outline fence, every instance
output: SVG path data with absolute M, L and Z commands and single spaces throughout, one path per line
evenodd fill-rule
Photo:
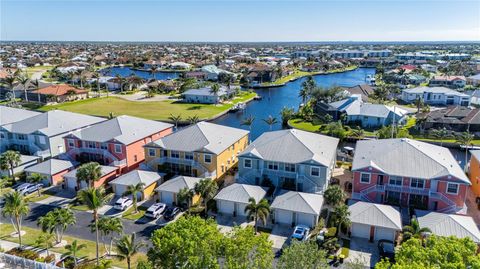
M 3 268 L 8 269 L 62 269 L 62 267 L 58 267 L 52 264 L 48 264 L 31 260 L 7 254 L 0 252 L 0 268 L 3 269 Z

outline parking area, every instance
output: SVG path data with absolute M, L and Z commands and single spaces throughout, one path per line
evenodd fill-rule
M 380 257 L 377 245 L 377 241 L 372 243 L 365 239 L 352 237 L 350 240 L 350 252 L 349 256 L 345 261 L 362 261 L 365 266 L 373 268 L 375 264 L 379 261 Z
M 248 225 L 254 225 L 253 220 L 252 222 L 248 222 L 246 217 L 234 217 L 230 215 L 217 214 L 215 217 L 217 224 L 221 232 L 225 234 L 230 232 L 235 226 L 245 227 Z
M 289 226 L 283 225 L 274 225 L 270 235 L 269 238 L 273 243 L 273 248 L 277 250 L 281 249 L 284 245 L 288 244 L 288 238 L 289 240 L 291 233 L 292 235 L 293 228 Z

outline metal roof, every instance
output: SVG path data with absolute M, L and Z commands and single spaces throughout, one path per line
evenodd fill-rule
M 23 120 L 40 114 L 39 112 L 36 112 L 23 109 L 14 108 L 5 106 L 0 106 L 0 126 Z
M 472 217 L 463 215 L 448 214 L 418 210 L 416 210 L 417 217 L 420 227 L 426 227 L 430 229 L 432 233 L 440 236 L 455 236 L 459 238 L 464 238 L 468 237 L 472 239 L 475 243 L 480 243 L 480 231 Z
M 122 185 L 126 186 L 135 185 L 139 183 L 144 183 L 146 188 L 147 187 L 156 182 L 160 180 L 164 174 L 159 173 L 155 172 L 140 170 L 134 170 L 117 178 L 110 182 L 109 184 L 114 185 Z
M 349 206 L 350 216 L 351 223 L 355 223 L 364 224 L 380 227 L 388 228 L 396 230 L 402 230 L 402 225 L 400 212 L 398 208 L 388 205 L 379 204 L 360 201 L 351 203 Z
M 107 166 L 101 165 L 101 177 L 102 177 L 115 171 L 119 168 L 118 167 L 112 166 Z M 79 168 L 72 170 L 67 173 L 64 175 L 62 176 L 65 178 L 76 178 L 76 174 L 78 169 Z
M 298 192 L 294 191 L 286 191 L 277 196 L 276 196 L 270 208 L 285 210 L 310 214 L 319 215 L 324 202 L 323 196 L 318 194 Z
M 191 190 L 194 188 L 195 184 L 199 182 L 203 178 L 192 177 L 182 176 L 178 176 L 174 178 L 167 181 L 166 181 L 159 186 L 154 190 L 159 191 L 165 191 L 174 193 L 178 193 L 181 189 L 186 188 L 190 189 Z
M 69 169 L 74 167 L 74 164 L 72 162 L 64 160 L 53 159 L 49 159 L 41 163 L 25 168 L 24 171 L 31 173 L 36 173 L 46 175 L 54 175 L 58 173 Z
M 220 190 L 218 194 L 213 198 L 216 200 L 220 200 L 236 202 L 243 203 L 248 203 L 250 198 L 254 198 L 257 203 L 266 196 L 266 188 L 259 186 L 236 183 L 233 184 L 228 186 Z

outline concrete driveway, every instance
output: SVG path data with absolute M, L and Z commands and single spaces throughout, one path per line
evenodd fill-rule
M 293 228 L 289 226 L 276 224 L 273 227 L 271 234 L 269 235 L 269 239 L 273 242 L 273 246 L 272 247 L 277 250 L 278 250 L 289 244 L 288 240 L 293 231 Z
M 377 242 L 372 243 L 367 240 L 369 239 L 358 238 L 352 237 L 350 240 L 350 251 L 349 256 L 345 261 L 361 261 L 366 266 L 373 268 L 379 260 L 379 253 L 377 245 Z

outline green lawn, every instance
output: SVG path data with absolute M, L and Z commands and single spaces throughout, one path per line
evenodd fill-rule
M 29 202 L 36 202 L 41 201 L 47 198 L 52 196 L 52 195 L 45 193 L 41 193 L 41 194 L 39 197 L 37 192 L 35 192 L 27 196 Z
M 325 74 L 343 72 L 353 70 L 357 68 L 357 66 L 348 66 L 350 67 L 335 69 L 329 70 L 325 72 L 311 72 L 296 70 L 291 74 L 286 76 L 284 76 L 272 82 L 264 83 L 262 83 L 262 86 L 278 85 L 282 85 L 292 80 L 303 77 L 312 75 L 321 74 Z
M 75 238 L 68 236 L 64 236 L 63 239 L 70 243 L 75 239 L 81 244 L 85 244 L 87 247 L 79 251 L 78 257 L 87 257 L 90 259 L 95 259 L 95 249 L 96 249 L 94 241 L 86 240 Z M 40 229 L 35 229 L 23 226 L 22 230 L 26 232 L 22 239 L 23 244 L 27 245 L 36 246 L 35 241 L 38 236 L 42 233 Z M 18 238 L 14 238 L 9 235 L 14 232 L 14 227 L 10 224 L 0 224 L 0 239 L 12 242 L 18 243 Z M 146 254 L 137 254 L 132 261 L 133 268 L 135 268 L 138 260 L 141 259 L 146 259 Z M 113 261 L 113 265 L 117 267 L 126 268 L 126 262 L 115 259 Z M 50 250 L 59 253 L 64 253 L 66 252 L 65 248 L 53 248 Z M 100 241 L 100 250 L 102 251 L 105 249 Z
M 313 132 L 318 132 L 319 130 L 322 125 L 321 124 L 315 125 L 314 123 L 305 121 L 301 119 L 293 119 L 288 121 L 288 124 L 294 128 L 306 131 Z
M 87 211 L 89 210 L 87 206 L 82 204 L 78 205 L 76 205 L 71 207 L 71 209 L 81 211 Z
M 172 101 L 155 101 L 147 102 L 130 101 L 117 97 L 92 98 L 85 100 L 54 105 L 43 106 L 38 110 L 45 111 L 58 109 L 97 116 L 107 117 L 111 112 L 115 115 L 123 115 L 123 114 L 155 120 L 168 120 L 170 114 L 177 115 L 181 115 L 184 122 L 187 117 L 196 115 L 201 119 L 209 119 L 231 108 L 234 104 L 252 99 L 257 94 L 253 92 L 242 92 L 239 96 L 234 99 L 231 103 L 215 105 L 211 104 L 201 104 L 179 103 Z
M 414 136 L 414 139 L 427 142 L 435 142 L 439 143 L 443 142 L 444 143 L 453 143 L 455 144 L 457 140 L 455 139 L 442 139 L 444 140 L 433 138 L 426 138 L 419 136 Z M 472 141 L 473 145 L 478 146 L 480 145 L 480 139 L 477 139 Z
M 137 213 L 134 213 L 134 209 L 132 205 L 126 212 L 122 214 L 122 217 L 130 220 L 134 220 L 134 221 L 139 219 L 145 215 L 146 209 L 139 207 Z
M 43 71 L 47 71 L 53 69 L 53 66 L 35 66 L 33 67 L 27 67 L 26 70 L 27 75 L 30 76 L 35 73 L 38 72 Z

